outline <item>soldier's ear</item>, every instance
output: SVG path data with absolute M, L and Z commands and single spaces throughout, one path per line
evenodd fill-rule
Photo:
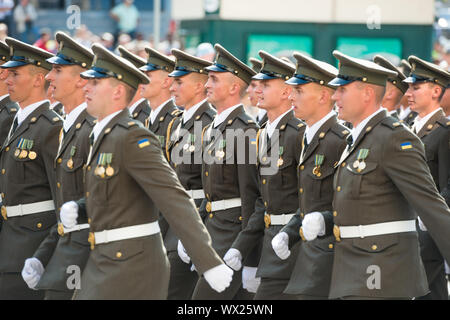
M 75 84 L 75 85 L 77 89 L 81 89 L 85 87 L 85 86 L 88 82 L 88 80 L 83 78 L 79 77 Z

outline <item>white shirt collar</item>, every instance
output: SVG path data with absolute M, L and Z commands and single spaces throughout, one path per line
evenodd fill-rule
M 359 136 L 364 127 L 366 126 L 371 119 L 381 112 L 386 110 L 386 109 L 381 107 L 371 115 L 358 124 L 359 125 L 352 130 L 352 134 L 353 142 L 355 142 Z
M 129 107 L 129 111 L 132 115 L 134 111 L 138 105 L 144 101 L 145 101 L 145 98 L 142 98 L 136 102 L 131 106 Z
M 151 124 L 153 124 L 155 121 L 158 115 L 162 109 L 168 102 L 172 100 L 172 98 L 170 98 L 170 99 L 166 101 L 159 106 L 154 111 L 152 108 L 150 115 Z
M 190 120 L 195 113 L 200 107 L 201 105 L 207 101 L 207 99 L 205 99 L 188 109 L 185 109 L 182 116 L 183 118 L 183 124 Z
M 425 124 L 429 121 L 432 116 L 433 116 L 443 108 L 439 108 L 431 112 L 424 117 L 422 119 L 418 114 L 417 116 L 414 123 L 413 130 L 414 131 L 417 133 L 422 129 Z
M 309 144 L 310 144 L 318 130 L 322 127 L 323 124 L 331 118 L 336 115 L 336 112 L 332 110 L 331 112 L 330 112 L 324 117 L 320 120 L 313 124 L 311 127 L 307 126 L 306 125 L 305 133 L 308 145 Z
M 404 120 L 411 112 L 411 110 L 409 106 L 406 108 L 402 106 L 401 106 L 399 114 L 399 118 L 400 120 Z
M 282 114 L 277 118 L 276 118 L 272 124 L 269 119 L 266 126 L 267 128 L 267 133 L 269 138 L 271 138 L 278 124 L 283 117 L 289 113 L 292 109 L 289 109 L 289 110 Z
M 228 116 L 236 109 L 242 106 L 242 104 L 238 104 L 238 105 L 233 106 L 223 111 L 219 114 L 218 114 L 214 120 L 214 122 L 213 127 L 216 128 L 227 119 Z
M 262 109 L 260 108 L 257 115 L 257 120 L 258 122 L 261 121 L 267 112 L 265 109 Z
M 18 113 L 17 111 L 18 126 L 33 112 L 40 106 L 45 103 L 48 102 L 49 104 L 49 100 L 45 99 L 46 100 L 39 101 L 35 103 L 29 105 L 23 108 L 19 108 Z
M 74 109 L 68 114 L 66 116 L 63 126 L 65 132 L 68 132 L 71 127 L 74 123 L 80 114 L 85 110 L 87 106 L 86 102 L 84 102 L 78 106 Z
M 95 142 L 103 129 L 113 118 L 121 112 L 124 110 L 120 110 L 118 111 L 113 113 L 109 115 L 103 119 L 101 121 L 97 122 L 92 131 L 94 135 L 94 142 Z

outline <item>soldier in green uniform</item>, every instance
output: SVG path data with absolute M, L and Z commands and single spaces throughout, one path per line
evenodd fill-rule
M 271 245 L 272 240 L 282 227 L 288 223 L 298 209 L 297 182 L 296 170 L 300 157 L 302 145 L 302 140 L 305 127 L 303 122 L 296 118 L 289 99 L 292 89 L 285 81 L 289 79 L 294 75 L 295 69 L 291 65 L 261 50 L 259 54 L 263 61 L 263 65 L 259 73 L 252 78 L 258 81 L 256 92 L 258 96 L 258 106 L 267 111 L 268 121 L 265 127 L 259 131 L 257 141 L 259 175 L 261 193 L 265 208 L 265 212 L 256 210 L 245 229 L 241 231 L 224 257 L 224 261 L 237 272 L 242 266 L 242 261 L 254 248 L 255 243 L 263 243 L 260 261 L 258 267 L 253 270 L 261 281 L 254 297 L 255 300 L 262 300 L 289 299 L 294 297 L 283 293 L 289 279 L 296 258 L 297 246 L 293 249 L 293 253 L 288 260 L 281 260 L 275 253 Z
M 184 109 L 182 117 L 174 117 L 168 127 L 166 149 L 166 155 L 174 168 L 181 183 L 198 207 L 203 221 L 207 212 L 200 207 L 205 197 L 201 179 L 202 156 L 201 143 L 201 134 L 204 127 L 212 122 L 216 114 L 215 109 L 207 102 L 205 84 L 208 78 L 205 68 L 211 65 L 211 62 L 193 56 L 174 48 L 171 53 L 176 59 L 175 70 L 168 75 L 174 79 L 170 90 L 176 104 Z M 177 252 L 178 239 L 170 227 L 164 238 L 164 244 L 168 253 L 171 268 L 168 299 L 179 300 L 186 300 L 191 298 L 193 290 L 198 280 L 197 274 L 187 260 L 183 263 Z
M 61 217 L 64 227 L 73 227 L 77 222 L 77 217 L 86 213 L 90 220 L 89 240 L 92 250 L 81 279 L 80 289 L 75 292 L 74 299 L 163 299 L 167 297 L 169 277 L 169 264 L 157 220 L 159 208 L 176 234 L 184 243 L 198 270 L 215 290 L 222 291 L 230 284 L 233 272 L 221 260 L 211 246 L 211 240 L 201 220 L 194 203 L 179 182 L 175 173 L 164 158 L 158 139 L 138 121 L 131 119 L 127 108 L 139 85 L 148 83 L 149 79 L 133 65 L 126 60 L 116 56 L 101 45 L 94 44 L 92 48 L 95 55 L 91 69 L 82 73 L 81 77 L 89 79 L 85 89 L 88 112 L 99 120 L 90 135 L 91 149 L 86 164 L 85 178 L 86 186 L 85 197 L 77 202 L 66 202 L 61 209 Z
M 5 81 L 8 76 L 8 69 L 1 69 L 0 72 L 0 148 L 7 137 L 13 121 L 15 115 L 19 108 L 18 104 L 10 99 L 7 86 Z M 10 60 L 10 50 L 8 45 L 0 40 L 0 66 L 6 62 Z
M 176 117 L 180 116 L 182 113 L 175 105 L 171 96 L 170 89 L 174 78 L 168 76 L 174 69 L 175 65 L 175 61 L 170 58 L 151 48 L 146 47 L 146 51 L 148 55 L 147 64 L 140 68 L 150 79 L 150 84 L 142 85 L 141 90 L 142 97 L 148 99 L 152 110 L 149 117 L 146 122 L 145 126 L 159 138 L 162 148 L 166 157 L 165 148 L 167 140 L 166 136 L 169 123 Z
M 275 253 L 282 259 L 286 259 L 292 255 L 289 249 L 302 240 L 292 273 L 288 284 L 284 292 L 293 295 L 299 299 L 328 299 L 333 261 L 335 240 L 332 232 L 333 222 L 332 206 L 333 192 L 333 175 L 335 171 L 335 164 L 339 161 L 340 156 L 347 145 L 346 140 L 349 130 L 338 122 L 332 98 L 335 90 L 327 84 L 337 75 L 337 69 L 328 64 L 309 57 L 300 53 L 294 53 L 297 63 L 296 75 L 286 82 L 294 86 L 291 99 L 297 117 L 305 120 L 307 125 L 303 139 L 303 147 L 297 170 L 298 175 L 299 211 L 271 242 Z
M 43 299 L 44 292 L 29 289 L 21 275 L 25 259 L 31 257 L 40 244 L 47 236 L 52 226 L 56 223 L 54 198 L 56 194 L 54 163 L 58 147 L 58 136 L 62 126 L 62 120 L 56 113 L 49 109 L 50 103 L 45 97 L 48 84 L 44 78 L 52 66 L 46 61 L 52 54 L 11 38 L 6 38 L 6 42 L 11 49 L 11 59 L 0 67 L 8 69 L 8 77 L 6 81 L 11 100 L 17 102 L 20 106 L 6 139 L 0 151 L 1 185 L 3 205 L 1 210 L 3 219 L 0 235 L 0 299 Z M 26 268 L 22 273 L 24 279 L 34 276 L 33 271 Z
M 24 269 L 30 268 L 34 270 L 34 277 L 26 279 L 28 286 L 35 289 L 46 290 L 45 299 L 70 299 L 74 292 L 75 286 L 68 288 L 67 279 L 72 275 L 71 266 L 77 266 L 79 275 L 86 263 L 90 251 L 88 241 L 89 225 L 86 217 L 79 219 L 77 225 L 69 229 L 65 229 L 61 223 L 59 216 L 59 210 L 65 202 L 82 198 L 84 194 L 83 171 L 83 166 L 87 159 L 90 147 L 88 138 L 94 125 L 95 119 L 87 113 L 83 87 L 88 81 L 80 77 L 80 73 L 84 71 L 91 66 L 94 56 L 92 52 L 75 41 L 65 33 L 56 32 L 56 40 L 59 45 L 59 50 L 56 56 L 46 60 L 54 66 L 46 78 L 54 89 L 53 94 L 56 99 L 64 104 L 66 115 L 63 126 L 59 136 L 59 148 L 55 158 L 56 178 L 52 183 L 56 185 L 56 196 L 55 201 L 58 224 L 54 226 L 47 237 L 41 244 L 32 257 L 26 260 Z
M 410 127 L 413 125 L 416 115 L 417 117 L 417 112 L 411 110 L 411 109 L 408 104 L 408 98 L 404 95 L 400 103 L 400 104 L 399 108 L 397 112 L 399 116 L 400 122 L 405 124 L 406 126 Z M 399 67 L 397 68 L 408 78 L 411 72 L 411 66 L 407 60 L 406 59 L 402 59 Z
M 426 160 L 437 189 L 450 206 L 450 191 L 448 187 L 450 176 L 450 123 L 440 105 L 441 100 L 449 81 L 448 73 L 437 66 L 411 55 L 408 60 L 412 67 L 411 75 L 408 79 L 404 80 L 405 84 L 409 84 L 409 88 L 406 94 L 410 108 L 417 113 L 412 130 L 422 141 L 425 147 Z M 429 287 L 431 292 L 422 299 L 443 300 L 448 300 L 447 281 L 445 275 L 444 260 L 438 248 L 419 218 L 419 239 L 422 259 L 426 270 Z M 420 218 L 421 212 L 417 212 Z
M 407 78 L 403 73 L 384 57 L 380 55 L 376 55 L 373 59 L 374 62 L 383 67 L 397 72 L 397 76 L 388 78 L 386 86 L 386 91 L 382 101 L 381 105 L 388 110 L 389 115 L 399 120 L 398 110 L 400 106 L 403 97 L 408 88 L 407 84 L 402 81 Z
M 144 124 L 150 115 L 151 110 L 150 105 L 147 99 L 146 99 L 141 96 L 140 87 L 138 90 L 135 95 L 135 96 L 128 107 L 132 118 L 138 120 Z M 123 46 L 119 45 L 118 49 L 122 57 L 126 59 L 132 63 L 138 68 L 140 68 L 146 65 L 146 60 L 136 55 L 129 51 L 125 48 Z
M 419 138 L 403 125 L 388 115 L 381 105 L 387 79 L 396 73 L 372 62 L 347 56 L 335 50 L 333 54 L 340 62 L 339 75 L 328 84 L 338 87 L 333 97 L 338 107 L 340 117 L 352 123 L 354 128 L 348 139 L 349 145 L 341 156 L 334 178 L 334 187 L 333 208 L 335 213 L 333 230 L 336 241 L 330 292 L 330 298 L 356 299 L 408 299 L 425 295 L 428 291 L 425 271 L 421 260 L 416 225 L 416 212 L 419 214 L 444 257 L 450 258 L 450 244 L 447 235 L 450 225 L 450 211 L 444 200 L 437 190 L 426 162 L 424 147 Z
M 258 101 L 258 99 L 256 93 L 255 93 L 258 80 L 254 79 L 253 78 L 249 85 L 247 91 L 251 105 L 257 108 L 258 108 L 258 112 L 256 116 L 256 120 L 258 124 L 261 128 L 264 126 L 268 119 L 267 115 L 267 111 L 263 109 L 257 107 Z M 255 58 L 250 58 L 250 62 L 252 65 L 252 69 L 257 73 L 259 73 L 261 69 L 262 65 L 262 61 Z
M 208 72 L 208 81 L 206 85 L 208 101 L 216 107 L 218 114 L 213 122 L 205 128 L 202 138 L 203 152 L 202 183 L 206 198 L 206 209 L 208 213 L 206 227 L 212 237 L 212 245 L 220 256 L 224 256 L 241 230 L 245 228 L 251 215 L 257 208 L 262 209 L 257 204 L 260 194 L 259 190 L 256 163 L 256 135 L 259 128 L 249 115 L 245 113 L 241 100 L 255 72 L 235 57 L 220 45 L 216 43 L 215 47 L 217 54 L 213 65 L 207 68 Z M 231 299 L 236 296 L 241 286 L 241 272 L 236 272 L 229 288 L 221 293 L 215 292 L 209 288 L 204 278 L 200 278 L 193 293 L 193 299 Z M 257 262 L 248 260 L 244 262 L 244 266 L 254 266 Z M 181 239 L 181 249 L 185 242 Z

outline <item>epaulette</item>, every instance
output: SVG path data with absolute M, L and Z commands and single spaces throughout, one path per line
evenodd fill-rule
M 294 117 L 288 121 L 287 124 L 289 126 L 293 128 L 298 131 L 306 129 L 305 128 L 305 123 L 301 120 L 295 117 Z
M 97 122 L 97 119 L 96 119 L 90 115 L 88 115 L 85 119 L 86 123 L 87 121 L 88 123 L 92 128 Z
M 49 109 L 50 110 L 45 110 L 42 114 L 49 122 L 53 124 L 54 123 L 58 123 L 59 121 L 63 121 L 63 118 L 54 111 Z
M 228 125 L 232 124 L 232 122 L 236 119 L 238 119 L 244 123 L 242 124 L 248 125 L 255 126 L 259 128 L 258 124 L 247 114 L 245 113 L 241 113 L 234 119 L 228 120 Z
M 129 128 L 134 126 L 141 127 L 142 125 L 138 120 L 134 120 L 127 118 L 129 119 L 124 119 L 116 123 L 119 125 L 123 127 L 128 129 Z
M 11 104 L 6 105 L 6 108 L 9 114 L 14 113 L 15 113 L 19 110 L 19 106 L 15 103 L 11 103 Z
M 392 117 L 387 117 L 383 120 L 382 120 L 381 124 L 390 128 L 393 130 L 398 129 L 396 128 L 404 127 L 404 125 L 398 120 Z
M 209 108 L 203 113 L 205 114 L 212 120 L 216 117 L 217 113 L 213 108 Z
M 331 127 L 331 131 L 340 138 L 344 138 L 348 136 L 350 134 L 350 130 L 344 126 L 338 123 Z
M 450 121 L 446 118 L 441 118 L 443 119 L 439 119 L 437 122 L 442 126 L 445 128 L 449 127 L 450 125 Z

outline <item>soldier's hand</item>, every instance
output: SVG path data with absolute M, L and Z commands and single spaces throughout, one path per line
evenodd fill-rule
M 204 272 L 205 279 L 211 287 L 211 288 L 220 293 L 230 286 L 232 279 L 234 271 L 224 264 L 222 264 L 208 270 Z
M 239 250 L 238 250 L 234 248 L 230 248 L 226 253 L 223 259 L 226 264 L 230 267 L 236 271 L 240 270 L 242 266 L 241 259 L 242 261 L 242 256 Z
M 261 277 L 256 277 L 257 268 L 255 267 L 249 267 L 245 266 L 243 267 L 242 276 L 242 284 L 243 288 L 252 293 L 256 293 L 261 281 Z
M 421 231 L 427 231 L 427 229 L 423 222 L 418 215 L 418 224 Z
M 24 280 L 27 284 L 30 289 L 34 289 L 38 283 L 41 277 L 44 272 L 44 268 L 42 264 L 38 259 L 33 257 L 34 258 L 29 258 L 25 260 L 24 266 L 22 271 L 21 274 Z
M 177 251 L 180 258 L 184 263 L 189 264 L 191 259 L 190 258 L 185 249 L 181 241 L 179 240 L 178 239 Z
M 60 217 L 61 221 L 66 228 L 72 228 L 77 224 L 78 210 L 78 205 L 75 201 L 71 201 L 63 204 L 60 211 Z
M 311 241 L 317 238 L 317 236 L 321 236 L 325 235 L 325 223 L 323 215 L 319 212 L 312 212 L 304 216 L 302 223 L 303 235 L 307 241 Z
M 275 252 L 279 258 L 283 260 L 287 259 L 290 255 L 290 251 L 288 245 L 289 241 L 289 237 L 287 233 L 285 232 L 279 232 L 272 240 L 272 246 Z

